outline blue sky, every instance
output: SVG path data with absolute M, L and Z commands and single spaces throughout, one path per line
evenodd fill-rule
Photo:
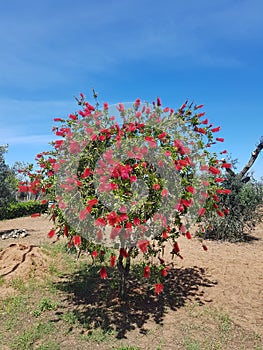
M 95 87 L 99 94 L 99 101 L 113 103 L 132 101 L 138 97 L 150 102 L 160 96 L 164 104 L 177 109 L 188 98 L 199 104 L 204 103 L 207 116 L 216 126 L 221 125 L 220 137 L 226 138 L 222 148 L 228 149 L 232 157 L 239 159 L 238 170 L 245 165 L 263 133 L 263 68 L 263 2 L 259 0 L 189 0 L 184 2 L 176 0 L 100 0 L 94 1 L 48 0 L 42 1 L 15 0 L 0 2 L 0 144 L 10 144 L 6 160 L 11 165 L 16 161 L 33 162 L 36 154 L 47 149 L 48 143 L 54 138 L 52 132 L 53 118 L 65 116 L 78 109 L 73 96 L 82 92 L 92 101 L 91 88 Z M 261 154 L 253 167 L 256 178 L 263 176 L 263 154 Z

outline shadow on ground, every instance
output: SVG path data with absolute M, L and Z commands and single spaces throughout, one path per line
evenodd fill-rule
M 92 270 L 87 271 L 87 267 L 76 274 L 63 276 L 63 281 L 56 282 L 56 288 L 64 292 L 66 308 L 70 305 L 75 316 L 82 325 L 88 329 L 94 329 L 99 328 L 105 331 L 114 330 L 117 334 L 117 339 L 125 338 L 126 333 L 138 327 L 141 333 L 148 333 L 144 328 L 148 320 L 152 320 L 158 324 L 162 324 L 165 313 L 170 309 L 175 311 L 186 304 L 187 300 L 191 300 L 202 304 L 203 287 L 213 287 L 216 283 L 205 276 L 205 270 L 196 266 L 191 268 L 175 268 L 171 269 L 164 283 L 165 292 L 157 296 L 154 294 L 153 285 L 144 283 L 135 276 L 135 273 L 131 272 L 126 300 L 120 300 L 118 297 L 118 280 L 116 275 L 111 276 L 106 280 L 103 281 L 97 277 L 98 271 Z M 56 314 L 60 315 L 65 312 L 61 310 Z

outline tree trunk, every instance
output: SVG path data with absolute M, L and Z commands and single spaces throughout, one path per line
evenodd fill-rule
M 260 141 L 256 148 L 251 154 L 251 156 L 248 162 L 240 172 L 236 174 L 232 169 L 228 168 L 226 168 L 226 172 L 227 171 L 229 175 L 234 176 L 238 176 L 243 180 L 241 181 L 245 183 L 248 182 L 250 179 L 249 175 L 245 177 L 245 176 L 252 166 L 256 160 L 260 153 L 263 148 L 263 137 L 261 137 Z
M 119 297 L 122 299 L 125 299 L 127 287 L 127 278 L 129 274 L 130 270 L 130 264 L 131 262 L 130 253 L 132 249 L 131 247 L 128 253 L 129 254 L 125 260 L 126 260 L 126 264 L 124 266 L 124 257 L 120 254 L 118 258 L 117 266 L 119 271 L 120 277 L 119 293 Z

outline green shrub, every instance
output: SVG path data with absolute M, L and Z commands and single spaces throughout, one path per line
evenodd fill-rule
M 43 213 L 47 211 L 48 205 L 49 204 L 43 204 L 42 205 L 40 201 L 29 201 L 25 202 L 22 202 L 12 203 L 8 205 L 5 207 L 1 207 L 0 210 L 0 220 L 11 219 L 21 217 L 28 216 L 35 213 Z
M 224 187 L 232 191 L 230 195 L 220 197 L 220 205 L 228 208 L 229 212 L 224 218 L 224 221 L 220 216 L 214 217 L 213 216 L 212 227 L 206 231 L 206 238 L 224 240 L 235 242 L 240 241 L 245 241 L 249 238 L 248 235 L 255 227 L 257 223 L 261 222 L 263 218 L 262 205 L 263 207 L 263 183 L 255 180 L 253 178 L 245 184 L 239 176 L 230 176 L 223 183 Z

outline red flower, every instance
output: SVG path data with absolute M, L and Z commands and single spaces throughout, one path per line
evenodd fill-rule
M 94 225 L 99 226 L 106 226 L 107 223 L 106 222 L 103 218 L 99 218 L 95 220 Z
M 74 235 L 73 240 L 74 245 L 76 245 L 80 246 L 81 242 L 81 237 L 79 236 L 75 236 Z
M 125 258 L 127 258 L 129 255 L 125 248 L 120 248 L 120 255 Z
M 169 194 L 169 193 L 168 189 L 163 189 L 161 193 L 162 197 L 168 196 Z
M 218 168 L 211 166 L 209 168 L 209 172 L 210 172 L 215 175 L 222 173 L 221 172 Z
M 224 163 L 220 166 L 223 168 L 231 168 L 232 166 L 232 164 L 228 163 Z
M 187 186 L 186 188 L 187 192 L 189 192 L 193 194 L 196 192 L 195 188 L 191 186 Z
M 224 138 L 216 138 L 216 140 L 220 142 L 224 142 Z
M 147 240 L 142 240 L 138 241 L 138 246 L 143 253 L 146 253 L 148 249 L 148 245 L 150 245 L 150 242 Z
M 165 268 L 161 270 L 161 275 L 164 277 L 166 277 L 168 273 L 166 269 Z
M 192 237 L 190 232 L 188 230 L 185 234 L 185 236 L 188 238 L 186 239 L 191 239 Z
M 217 188 L 216 193 L 221 194 L 230 194 L 232 191 L 228 189 L 218 189 Z
M 101 279 L 105 279 L 109 276 L 107 276 L 106 268 L 102 268 L 101 267 L 100 272 Z
M 198 212 L 199 217 L 200 216 L 203 216 L 205 214 L 206 210 L 205 208 L 200 208 Z
M 202 105 L 198 105 L 194 107 L 195 111 L 197 109 L 199 109 L 204 107 L 204 104 L 200 104 Z
M 156 283 L 155 286 L 155 292 L 158 296 L 162 291 L 163 293 L 163 284 L 159 283 Z
M 212 128 L 211 131 L 213 132 L 219 132 L 221 127 L 219 126 L 215 128 Z
M 89 168 L 86 168 L 81 176 L 81 178 L 89 177 L 91 173 Z
M 48 237 L 51 238 L 56 234 L 55 230 L 53 229 L 51 229 L 48 234 Z
M 115 266 L 116 260 L 116 256 L 115 255 L 111 255 L 110 260 L 110 266 L 113 267 Z
M 217 213 L 219 216 L 224 217 L 224 213 L 221 211 L 217 211 Z
M 175 244 L 174 242 L 173 251 L 177 253 L 181 251 L 180 250 L 178 243 L 176 242 Z
M 144 278 L 149 278 L 150 276 L 150 267 L 148 266 L 147 265 L 144 269 Z
M 140 219 L 138 218 L 134 218 L 133 221 L 135 226 L 141 225 L 140 224 Z
M 154 184 L 153 187 L 154 190 L 159 190 L 160 189 L 160 185 L 158 184 Z
M 92 257 L 95 258 L 98 256 L 98 252 L 97 251 L 93 251 L 91 254 Z
M 67 238 L 68 236 L 68 226 L 64 226 L 64 234 Z
M 157 106 L 161 106 L 162 105 L 161 101 L 159 97 L 157 97 Z
M 119 218 L 116 212 L 113 211 L 109 213 L 109 215 L 108 213 L 106 217 L 109 224 L 109 225 L 113 226 L 117 223 L 119 222 Z

